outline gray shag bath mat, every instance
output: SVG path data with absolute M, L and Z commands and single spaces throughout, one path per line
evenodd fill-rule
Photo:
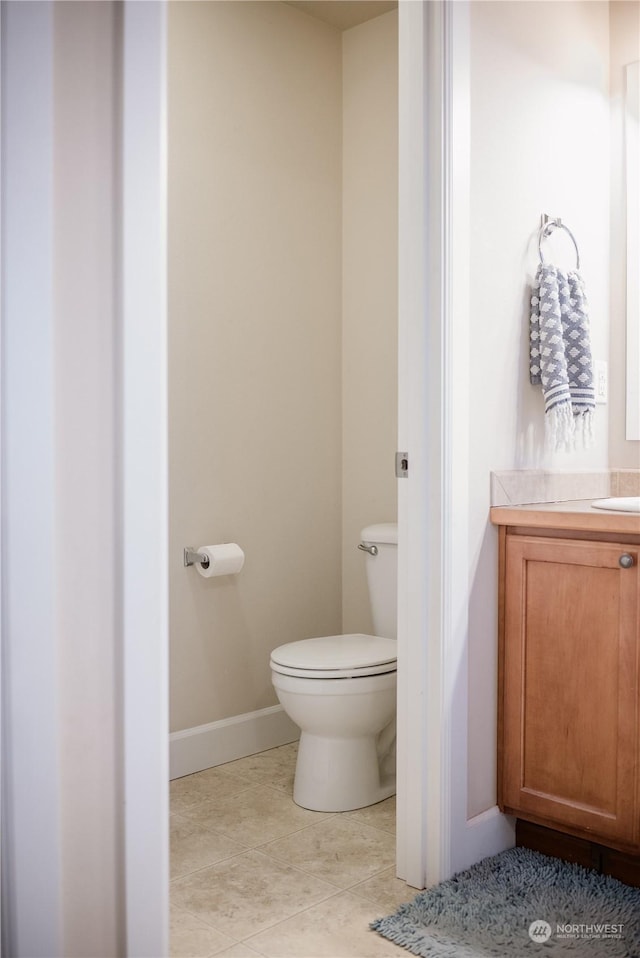
M 413 902 L 402 905 L 394 915 L 376 921 L 370 926 L 384 937 L 422 958 L 525 958 L 567 955 L 576 958 L 640 958 L 640 890 L 598 873 L 524 848 L 514 848 L 484 860 L 444 882 L 419 894 Z

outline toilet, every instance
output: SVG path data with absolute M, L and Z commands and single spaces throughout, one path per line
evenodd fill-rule
M 273 650 L 270 661 L 273 685 L 283 709 L 301 730 L 293 797 L 296 804 L 308 809 L 327 812 L 346 811 L 371 805 L 395 794 L 395 763 L 396 697 L 397 523 L 383 523 L 363 528 L 359 546 L 365 557 L 369 594 L 375 635 L 351 634 L 310 638 L 285 644 Z

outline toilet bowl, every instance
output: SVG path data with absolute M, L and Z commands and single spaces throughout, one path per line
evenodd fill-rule
M 345 811 L 370 805 L 395 794 L 396 626 L 396 579 L 397 527 L 394 522 L 365 527 L 360 547 L 366 553 L 367 573 L 376 636 L 359 633 L 305 639 L 280 646 L 271 652 L 272 681 L 283 709 L 301 729 L 293 799 L 299 806 L 318 811 Z

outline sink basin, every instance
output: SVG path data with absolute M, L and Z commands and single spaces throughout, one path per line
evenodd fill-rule
M 629 497 L 607 498 L 593 502 L 591 507 L 607 510 L 640 513 L 640 496 L 631 496 Z

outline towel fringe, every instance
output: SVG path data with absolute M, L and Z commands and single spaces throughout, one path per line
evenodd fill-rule
M 575 424 L 570 401 L 558 404 L 545 414 L 545 433 L 547 444 L 555 450 L 564 449 L 570 451 L 575 448 Z
M 592 409 L 588 409 L 583 412 L 577 417 L 581 427 L 582 441 L 584 448 L 591 448 L 594 444 L 595 440 L 594 431 L 594 414 Z
M 594 430 L 594 414 L 592 408 L 575 413 L 570 403 L 561 403 L 547 412 L 545 416 L 545 433 L 547 446 L 556 451 L 563 449 L 567 451 L 574 451 L 579 438 L 584 448 L 591 448 L 595 443 Z

